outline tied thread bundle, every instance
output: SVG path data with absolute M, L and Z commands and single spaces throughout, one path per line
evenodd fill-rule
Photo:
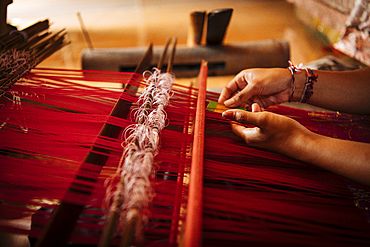
M 136 225 L 135 233 L 137 241 L 143 241 L 142 237 L 143 227 L 148 220 L 147 213 L 147 209 L 153 197 L 153 191 L 151 185 L 151 179 L 154 174 L 153 166 L 154 158 L 158 152 L 159 146 L 159 135 L 161 131 L 165 126 L 167 116 L 164 109 L 168 105 L 172 92 L 172 85 L 175 77 L 170 73 L 162 73 L 156 68 L 153 73 L 146 80 L 149 84 L 143 91 L 138 100 L 140 106 L 135 115 L 137 124 L 129 126 L 125 129 L 125 135 L 129 135 L 125 140 L 123 153 L 116 173 L 112 178 L 107 180 L 107 189 L 105 201 L 105 207 L 111 212 L 113 211 L 120 214 L 118 229 L 119 233 L 126 227 L 128 223 L 134 219 L 138 221 Z M 117 185 L 112 184 L 118 179 L 120 180 Z
M 68 44 L 65 40 L 66 31 L 61 30 L 54 34 L 48 31 L 50 26 L 48 20 L 40 21 L 20 31 L 14 30 L 0 36 L 0 97 L 16 82 L 25 75 L 33 68 L 60 49 Z
M 29 52 L 23 51 L 22 50 L 18 51 L 14 49 L 10 50 L 3 50 L 0 54 L 0 75 L 1 73 L 0 82 L 1 87 L 0 90 L 0 96 L 4 95 L 5 90 L 9 88 L 12 84 L 29 72 L 29 71 L 38 64 L 37 60 L 34 60 Z

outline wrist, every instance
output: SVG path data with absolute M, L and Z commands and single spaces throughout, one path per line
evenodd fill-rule
M 310 131 L 304 127 L 302 125 L 302 128 L 298 129 L 297 130 L 293 132 L 291 141 L 289 146 L 289 150 L 284 154 L 292 158 L 306 162 L 310 162 L 310 152 L 314 150 L 316 147 L 315 142 L 316 144 L 316 138 L 317 138 L 316 134 Z
M 296 82 L 295 83 L 295 91 L 294 93 L 291 101 L 294 102 L 300 102 L 301 99 L 305 89 L 306 79 L 306 71 L 304 70 L 303 69 L 301 73 L 297 73 L 295 77 Z
M 305 103 L 309 100 L 313 93 L 313 86 L 316 81 L 317 81 L 318 75 L 316 74 L 311 70 L 307 68 L 305 69 L 302 68 L 302 64 L 299 65 L 299 67 L 294 66 L 292 62 L 290 61 L 289 60 L 289 65 L 287 69 L 288 69 L 291 75 L 291 82 L 292 80 L 291 87 L 291 93 L 289 97 L 289 102 L 298 102 Z
M 289 65 L 287 68 L 291 75 L 291 93 L 289 96 L 289 100 L 287 101 L 292 102 L 299 101 L 299 99 L 300 99 L 298 95 L 301 95 L 304 90 L 304 87 L 302 87 L 302 80 L 304 72 L 304 71 L 302 68 L 302 64 L 301 64 L 297 67 L 290 61 L 288 61 Z

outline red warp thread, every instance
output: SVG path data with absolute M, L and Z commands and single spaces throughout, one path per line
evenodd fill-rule
M 26 225 L 12 225 L 5 220 L 0 221 L 0 230 L 10 232 L 15 232 L 35 237 L 39 237 L 58 203 L 62 200 L 92 143 L 97 138 L 97 145 L 110 149 L 108 160 L 100 173 L 95 173 L 101 169 L 90 164 L 79 174 L 84 177 L 97 177 L 97 181 L 81 180 L 71 186 L 93 192 L 88 198 L 72 192 L 67 200 L 86 205 L 71 238 L 73 243 L 96 244 L 99 240 L 105 220 L 105 214 L 100 207 L 105 191 L 104 180 L 115 173 L 121 153 L 121 139 L 98 137 L 98 131 L 105 122 L 123 128 L 133 123 L 130 119 L 107 118 L 112 106 L 119 97 L 136 102 L 137 96 L 129 94 L 122 95 L 120 90 L 82 85 L 78 82 L 94 81 L 114 83 L 118 89 L 131 75 L 126 73 L 93 72 L 40 69 L 34 71 L 12 88 L 0 102 L 0 186 L 0 214 L 2 219 L 16 219 L 26 216 L 32 217 L 32 231 Z M 356 199 L 348 188 L 345 180 L 334 174 L 284 156 L 248 147 L 231 132 L 229 124 L 218 113 L 206 112 L 204 164 L 203 246 L 243 246 L 247 244 L 254 246 L 348 246 L 370 244 L 369 225 L 361 210 L 353 203 Z M 150 209 L 150 220 L 145 232 L 147 246 L 168 246 L 171 235 L 171 244 L 177 245 L 177 233 L 179 228 L 172 224 L 174 220 L 183 224 L 185 219 L 181 213 L 186 207 L 187 188 L 180 181 L 191 161 L 189 154 L 193 136 L 184 129 L 193 124 L 198 91 L 175 84 L 171 104 L 167 107 L 168 125 L 161 133 L 161 148 L 156 160 L 155 197 Z M 308 112 L 275 105 L 267 110 L 292 117 L 311 130 L 324 135 L 370 143 L 370 121 L 368 116 L 356 116 L 345 114 L 318 112 Z M 207 92 L 207 100 L 217 100 L 218 94 Z M 132 83 L 144 87 L 139 79 Z M 119 237 L 115 237 L 113 243 L 119 243 Z

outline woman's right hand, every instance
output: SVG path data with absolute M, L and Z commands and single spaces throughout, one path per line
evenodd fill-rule
M 288 69 L 278 68 L 269 68 L 267 69 L 250 69 L 244 70 L 234 77 L 223 89 L 219 98 L 218 102 L 228 107 L 236 107 L 240 106 L 246 108 L 254 103 L 258 103 L 261 107 L 265 108 L 271 105 L 278 104 L 289 101 L 292 91 L 292 77 L 291 73 Z

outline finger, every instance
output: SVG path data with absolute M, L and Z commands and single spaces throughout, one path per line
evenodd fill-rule
M 224 104 L 225 100 L 229 99 L 230 97 L 234 92 L 227 86 L 223 88 L 219 97 L 218 102 L 218 103 L 223 104 Z
M 225 106 L 230 107 L 236 107 L 241 105 L 244 103 L 248 103 L 248 100 L 250 100 L 252 96 L 253 98 L 253 93 L 250 85 L 247 85 L 243 90 L 238 93 L 234 95 L 229 99 L 224 102 Z
M 235 76 L 223 89 L 220 95 L 218 102 L 223 104 L 224 102 L 232 97 L 232 95 L 246 87 L 247 83 L 244 78 L 243 73 L 244 72 L 241 72 Z
M 261 121 L 261 116 L 259 112 L 256 112 L 254 113 L 241 110 L 231 109 L 233 110 L 228 110 L 224 112 L 223 112 L 222 116 L 227 119 L 238 122 L 244 124 L 250 124 L 254 125 L 258 127 L 261 127 L 262 122 Z
M 249 90 L 243 90 L 238 93 L 234 95 L 229 99 L 224 101 L 225 106 L 230 107 L 235 107 L 239 106 L 244 103 L 246 103 L 250 97 L 248 91 Z

